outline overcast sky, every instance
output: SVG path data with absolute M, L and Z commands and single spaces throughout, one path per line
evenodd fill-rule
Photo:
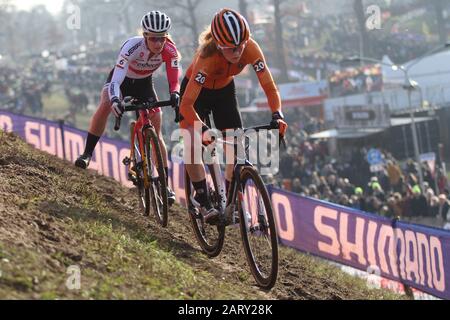
M 47 8 L 48 11 L 54 14 L 57 13 L 61 10 L 63 4 L 63 0 L 14 0 L 13 3 L 18 9 L 28 10 L 37 5 L 44 4 Z

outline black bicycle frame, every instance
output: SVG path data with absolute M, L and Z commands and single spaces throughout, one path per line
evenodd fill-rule
M 219 190 L 217 190 L 221 199 L 227 199 L 226 202 L 221 204 L 223 208 L 220 208 L 224 211 L 228 209 L 230 205 L 235 205 L 238 193 L 238 187 L 240 184 L 240 176 L 241 168 L 251 166 L 249 167 L 253 167 L 249 160 L 245 159 L 245 163 L 243 164 L 238 163 L 237 154 L 237 146 L 236 139 L 235 137 L 234 146 L 234 165 L 232 179 L 230 184 L 230 188 L 232 192 L 228 194 L 228 197 L 226 197 L 226 192 L 229 191 L 224 189 L 221 174 L 220 164 L 216 163 L 208 166 L 212 175 L 214 175 L 213 179 L 216 179 L 216 182 L 219 187 Z M 272 123 L 269 125 L 265 125 L 247 128 L 243 129 L 244 133 L 251 130 L 258 132 L 262 130 L 271 130 L 278 129 L 277 123 Z M 211 129 L 211 123 L 210 119 L 211 115 L 211 110 L 206 111 L 205 119 L 206 125 Z M 249 147 L 247 144 L 245 147 L 245 153 L 246 155 Z

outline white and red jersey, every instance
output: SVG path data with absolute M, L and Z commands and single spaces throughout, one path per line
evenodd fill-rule
M 157 54 L 152 53 L 148 48 L 145 39 L 141 36 L 128 39 L 123 45 L 113 72 L 112 78 L 108 86 L 109 96 L 110 100 L 121 97 L 120 87 L 126 77 L 132 79 L 142 79 L 147 78 L 153 74 L 164 62 L 166 65 L 166 69 L 170 92 L 179 92 L 180 87 L 179 80 L 181 73 L 178 51 L 174 43 L 168 39 L 165 43 L 164 47 L 161 53 Z

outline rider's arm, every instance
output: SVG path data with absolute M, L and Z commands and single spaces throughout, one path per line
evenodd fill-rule
M 169 87 L 170 93 L 177 92 L 179 93 L 180 89 L 180 84 L 179 80 L 181 76 L 180 56 L 175 46 L 171 41 L 167 41 L 165 48 L 162 54 L 163 59 L 165 63 L 166 67 L 167 78 L 169 83 Z
M 111 101 L 118 99 L 120 100 L 121 94 L 120 87 L 124 80 L 127 74 L 129 66 L 129 62 L 131 58 L 133 46 L 137 45 L 135 41 L 129 40 L 123 45 L 115 66 L 112 78 L 110 83 L 108 87 L 108 92 L 110 100 Z
M 180 113 L 183 117 L 182 125 L 183 127 L 190 126 L 194 126 L 195 121 L 202 121 L 199 117 L 194 108 L 194 105 L 200 93 L 208 75 L 207 67 L 205 59 L 198 57 L 194 63 L 192 70 L 191 76 L 188 83 L 181 100 Z
M 266 63 L 264 55 L 260 47 L 254 40 L 250 40 L 249 47 L 249 60 L 253 68 L 256 73 L 261 86 L 264 91 L 267 98 L 269 106 L 273 113 L 281 111 L 281 100 L 278 88 L 276 86 L 270 71 Z

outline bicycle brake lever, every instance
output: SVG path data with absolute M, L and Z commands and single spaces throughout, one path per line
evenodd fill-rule
M 177 123 L 179 123 L 181 120 L 179 109 L 179 107 L 175 107 L 175 118 L 174 122 Z
M 284 149 L 287 149 L 287 146 L 286 141 L 284 137 L 280 135 L 279 142 L 280 140 L 280 145 L 283 146 Z
M 276 120 L 272 120 L 270 124 L 271 128 L 271 129 L 276 130 L 274 129 L 279 129 L 279 125 L 277 121 Z
M 115 131 L 119 131 L 120 130 L 121 122 L 121 117 L 116 117 L 115 120 L 115 124 L 114 129 Z

